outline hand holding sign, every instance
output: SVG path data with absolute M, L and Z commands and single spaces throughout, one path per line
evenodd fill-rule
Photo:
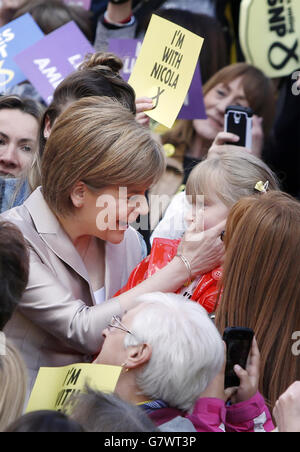
M 171 128 L 177 117 L 182 106 L 192 80 L 203 42 L 202 38 L 179 26 L 160 17 L 153 15 L 133 71 L 129 80 L 129 82 L 135 90 L 137 97 L 146 96 L 153 99 L 154 105 L 154 109 L 146 113 L 152 118 L 164 125 Z

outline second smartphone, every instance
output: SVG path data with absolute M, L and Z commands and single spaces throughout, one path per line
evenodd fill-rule
M 224 130 L 239 136 L 240 138 L 239 142 L 229 144 L 235 144 L 238 146 L 242 146 L 251 149 L 252 145 L 252 122 L 253 112 L 251 108 L 244 107 L 240 106 L 236 106 L 228 106 L 226 109 L 224 121 Z
M 225 377 L 225 388 L 235 386 L 239 386 L 240 381 L 234 370 L 234 365 L 238 364 L 245 369 L 246 367 L 247 360 L 251 347 L 254 335 L 254 331 L 252 329 L 240 327 L 229 327 L 225 329 L 223 336 L 223 340 L 225 341 L 227 350 L 226 362 Z

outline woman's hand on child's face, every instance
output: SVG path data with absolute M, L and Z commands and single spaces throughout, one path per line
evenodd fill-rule
M 151 110 L 153 107 L 153 100 L 150 98 L 142 97 L 144 98 L 140 98 L 136 99 L 136 121 L 143 125 L 149 126 L 150 120 L 149 116 L 146 115 L 145 112 Z
M 226 221 L 224 220 L 216 226 L 202 232 L 198 232 L 196 223 L 191 224 L 188 231 L 186 231 L 179 245 L 178 250 L 179 253 L 184 255 L 188 260 L 191 266 L 192 276 L 205 273 L 212 270 L 222 264 L 225 250 L 224 245 L 220 237 L 221 233 L 225 228 Z
M 256 394 L 258 390 L 259 381 L 260 373 L 260 354 L 255 337 L 254 336 L 251 349 L 248 357 L 247 364 L 245 369 L 237 365 L 234 366 L 234 370 L 236 374 L 240 380 L 240 384 L 237 388 L 237 390 L 231 398 L 231 403 L 236 403 L 248 400 Z

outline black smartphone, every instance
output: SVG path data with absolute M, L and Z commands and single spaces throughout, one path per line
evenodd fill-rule
M 251 149 L 252 143 L 252 122 L 253 112 L 251 108 L 231 105 L 226 108 L 224 123 L 224 130 L 239 136 L 240 140 L 236 143 L 230 143 L 238 146 L 242 146 Z
M 251 347 L 254 335 L 254 331 L 252 329 L 241 327 L 229 327 L 225 329 L 223 336 L 223 340 L 225 341 L 227 350 L 226 362 L 225 377 L 225 388 L 235 386 L 239 386 L 240 381 L 234 370 L 234 365 L 238 364 L 245 369 L 246 367 L 247 360 Z

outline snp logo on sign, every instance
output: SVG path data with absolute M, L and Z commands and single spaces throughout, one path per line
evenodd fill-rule
M 6 344 L 5 337 L 4 333 L 0 332 L 0 356 L 2 356 L 6 355 Z

